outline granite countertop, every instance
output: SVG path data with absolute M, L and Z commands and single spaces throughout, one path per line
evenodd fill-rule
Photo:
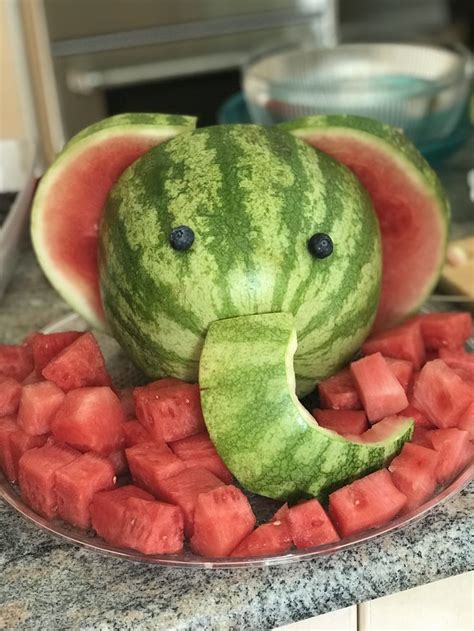
M 5 504 L 0 503 L 0 629 L 128 629 L 268 629 L 474 569 L 474 482 L 468 488 L 404 530 L 344 552 L 287 566 L 242 570 L 186 570 L 136 564 L 99 555 L 62 542 L 40 531 L 24 520 Z M 17 343 L 26 334 L 64 315 L 69 309 L 48 284 L 37 265 L 30 247 L 25 243 L 15 275 L 0 305 L 0 343 Z

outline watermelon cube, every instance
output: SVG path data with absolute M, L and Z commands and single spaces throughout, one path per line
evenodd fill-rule
M 133 485 L 128 485 L 109 491 L 102 491 L 95 494 L 89 507 L 92 527 L 101 538 L 113 545 L 120 546 L 120 538 L 126 506 L 126 503 L 129 498 L 136 498 L 150 501 L 154 500 L 153 496 L 145 491 Z
M 405 505 L 407 500 L 406 496 L 396 488 L 389 473 L 386 469 L 381 469 L 335 491 L 329 495 L 329 513 L 341 537 L 349 537 L 360 532 L 383 525 L 395 517 Z
M 437 452 L 431 449 L 416 444 L 406 443 L 403 448 L 400 454 L 392 460 L 389 469 L 393 482 L 398 489 L 407 497 L 407 502 L 404 508 L 404 512 L 408 512 L 416 508 L 424 503 L 433 496 L 437 483 L 436 472 L 439 456 Z
M 447 312 L 445 313 L 433 313 L 421 315 L 414 319 L 419 322 L 424 344 L 427 350 L 436 350 L 444 348 L 451 349 L 457 349 L 461 348 L 472 333 L 472 315 L 468 312 Z
M 454 369 L 461 369 L 465 379 L 470 380 L 474 380 L 474 353 L 467 352 L 463 349 L 452 350 L 443 348 L 439 352 L 439 358 L 445 362 L 445 364 Z
M 366 355 L 374 354 L 379 352 L 386 357 L 401 359 L 407 360 L 412 363 L 415 370 L 419 370 L 425 361 L 425 348 L 421 332 L 420 323 L 416 319 L 391 329 L 376 333 L 365 342 L 362 347 L 362 352 Z
M 183 532 L 184 524 L 183 515 L 180 507 L 157 501 L 150 501 L 130 496 L 125 503 L 125 508 L 119 540 L 119 545 L 133 549 L 145 554 L 175 554 L 182 551 L 184 536 Z
M 15 417 L 11 416 L 0 418 L 0 468 L 8 480 L 12 481 L 16 480 L 16 473 L 12 455 L 10 438 L 12 434 L 18 430 L 18 428 Z
M 163 386 L 162 380 L 134 389 L 134 396 L 137 418 L 155 439 L 170 442 L 184 438 L 205 431 L 205 426 L 201 408 L 199 388 L 198 384 L 189 384 L 184 382 L 172 383 L 167 379 Z
M 361 434 L 368 429 L 368 424 L 366 415 L 363 410 L 345 410 L 321 409 L 315 408 L 312 413 L 316 420 L 320 426 L 331 430 L 343 435 L 349 434 L 353 435 L 357 435 Z
M 46 444 L 42 447 L 31 449 L 24 453 L 19 462 L 19 484 L 22 496 L 27 504 L 38 513 L 48 519 L 56 517 L 58 503 L 55 485 L 56 473 L 63 467 L 72 462 L 80 456 L 79 452 L 67 447 L 50 444 Z
M 152 436 L 146 430 L 141 423 L 135 420 L 131 420 L 124 423 L 123 428 L 125 444 L 126 447 L 132 447 L 138 444 L 150 442 L 153 442 Z
M 253 530 L 256 520 L 247 498 L 239 489 L 232 485 L 219 487 L 198 496 L 194 514 L 194 528 L 191 540 L 191 548 L 198 554 L 209 557 L 224 557 L 229 555 Z
M 114 469 L 109 461 L 92 453 L 81 455 L 70 463 L 58 470 L 55 476 L 55 486 L 57 501 L 57 513 L 60 518 L 69 523 L 80 528 L 87 529 L 91 525 L 89 507 L 95 494 L 100 491 L 109 490 L 114 487 L 116 479 Z
M 246 537 L 241 542 L 232 552 L 230 556 L 243 558 L 285 554 L 291 547 L 292 543 L 289 526 L 285 521 L 277 521 L 261 525 L 254 530 Z
M 120 401 L 124 412 L 125 418 L 128 420 L 132 420 L 136 419 L 135 406 L 133 395 L 133 388 L 127 388 L 121 390 L 118 392 Z
M 8 416 L 16 414 L 19 405 L 22 387 L 21 385 L 17 380 L 10 377 L 0 377 L 0 417 Z
M 312 499 L 290 508 L 285 516 L 285 519 L 289 525 L 292 541 L 298 549 L 318 546 L 335 542 L 340 539 L 330 519 L 317 499 Z
M 124 415 L 119 399 L 109 387 L 86 387 L 70 391 L 66 395 L 51 424 L 51 430 L 56 440 L 66 443 L 81 451 L 92 451 L 105 455 L 109 454 L 123 447 L 123 431 Z M 66 351 L 70 349 L 77 342 L 74 342 Z
M 396 413 L 407 407 L 408 403 L 407 397 L 403 388 L 388 366 L 382 354 L 378 352 L 351 363 L 350 369 L 362 402 L 368 418 L 371 422 L 375 422 L 385 417 Z
M 28 385 L 36 383 L 43 381 L 43 378 L 37 375 L 35 370 L 34 370 L 22 381 L 22 385 Z
M 414 444 L 418 445 L 432 449 L 433 447 L 431 441 L 429 437 L 433 430 L 433 429 L 421 426 L 415 425 L 414 431 L 410 442 Z
M 413 405 L 410 403 L 406 408 L 399 413 L 399 416 L 406 418 L 413 418 L 416 427 L 424 427 L 434 429 L 435 427 L 428 418 Z
M 289 509 L 288 503 L 285 502 L 275 513 L 270 520 L 270 521 L 274 522 L 275 521 L 283 521 L 288 513 Z
M 158 485 L 159 481 L 173 476 L 184 470 L 186 466 L 182 460 L 175 455 L 165 443 L 142 443 L 126 449 L 126 455 L 132 478 L 138 486 L 145 489 L 155 495 L 159 496 Z
M 34 436 L 29 434 L 20 429 L 16 429 L 18 430 L 10 434 L 10 443 L 11 455 L 13 463 L 14 476 L 13 481 L 18 480 L 19 472 L 19 462 L 24 453 L 29 450 L 37 447 L 41 447 L 47 442 L 47 435 Z
M 440 484 L 447 484 L 470 463 L 472 463 L 474 458 L 474 446 L 470 443 L 468 432 L 455 428 L 449 428 L 434 430 L 428 435 L 433 447 L 439 454 L 439 459 L 436 472 L 437 479 Z
M 228 469 L 218 454 L 207 432 L 201 432 L 201 433 L 170 443 L 169 446 L 178 457 L 185 462 L 186 466 L 191 467 L 199 466 L 209 470 L 220 479 L 227 484 L 231 483 L 233 479 L 232 473 Z
M 40 435 L 49 433 L 51 430 L 51 424 L 54 417 L 64 401 L 65 395 L 63 391 L 56 385 L 48 380 L 37 383 L 23 386 L 21 396 L 18 414 L 18 424 L 23 431 L 32 435 Z
M 470 440 L 473 441 L 474 439 L 474 400 L 468 407 L 462 415 L 460 419 L 457 428 L 468 432 Z
M 41 376 L 43 370 L 49 362 L 63 350 L 83 334 L 83 332 L 71 331 L 63 332 L 49 334 L 37 333 L 33 335 L 29 342 L 32 349 L 35 371 L 38 376 Z
M 384 441 L 391 435 L 404 425 L 408 423 L 412 423 L 412 419 L 397 415 L 391 415 L 393 416 L 386 417 L 375 424 L 368 430 L 359 436 L 351 437 L 351 440 L 355 440 L 356 442 L 371 443 Z
M 30 346 L 0 345 L 0 373 L 7 377 L 11 377 L 21 383 L 33 370 L 34 366 L 32 352 Z
M 435 360 L 425 364 L 415 385 L 413 403 L 433 424 L 440 428 L 453 427 L 457 425 L 464 412 L 474 399 L 469 386 L 450 368 L 441 360 Z
M 318 390 L 321 407 L 339 410 L 346 409 L 358 410 L 362 407 L 355 384 L 349 369 L 345 369 L 322 381 L 318 385 Z
M 224 486 L 223 482 L 209 471 L 201 467 L 194 467 L 186 469 L 174 476 L 159 481 L 157 485 L 157 496 L 161 499 L 167 502 L 178 505 L 183 511 L 185 523 L 185 530 L 186 534 L 191 535 L 193 531 L 194 513 L 197 500 L 201 493 L 206 493 L 216 488 Z
M 59 386 L 65 392 L 79 388 L 94 386 L 111 386 L 111 379 L 107 372 L 103 356 L 96 340 L 92 333 L 88 332 L 83 334 L 64 349 L 49 362 L 42 371 L 43 377 Z
M 388 366 L 394 375 L 400 383 L 405 391 L 408 392 L 410 387 L 413 375 L 413 366 L 412 362 L 403 359 L 399 359 L 387 357 L 384 357 L 385 361 L 386 361 Z

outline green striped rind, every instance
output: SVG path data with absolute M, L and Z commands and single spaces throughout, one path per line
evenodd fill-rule
M 140 127 L 144 132 L 148 129 L 165 128 L 174 128 L 182 132 L 186 130 L 192 130 L 196 127 L 197 117 L 156 113 L 123 113 L 103 119 L 85 128 L 75 135 L 64 147 L 63 152 L 67 150 L 85 138 L 108 129 L 115 131 L 119 128 L 129 129 L 131 127 Z
M 141 136 L 153 139 L 154 144 L 159 144 L 187 131 L 194 129 L 196 124 L 196 118 L 163 114 L 130 113 L 113 116 L 94 123 L 77 134 L 66 144 L 53 163 L 42 177 L 34 198 L 31 216 L 31 237 L 37 258 L 46 276 L 61 296 L 94 328 L 105 329 L 106 325 L 74 282 L 69 277 L 67 270 L 63 270 L 51 256 L 54 245 L 50 238 L 50 226 L 51 218 L 45 218 L 50 196 L 56 183 L 63 177 L 73 177 L 76 165 L 80 166 L 89 149 L 106 144 L 112 139 L 119 137 L 124 138 Z M 71 226 L 72 234 L 75 226 Z
M 172 140 L 144 155 L 124 173 L 109 195 L 101 230 L 100 265 L 102 296 L 108 320 L 118 340 L 151 378 L 166 373 L 188 380 L 196 380 L 199 359 L 205 335 L 211 322 L 240 315 L 281 311 L 293 313 L 300 341 L 296 362 L 299 394 L 307 393 L 316 382 L 341 367 L 358 348 L 370 329 L 378 302 L 381 268 L 380 239 L 377 222 L 368 195 L 347 168 L 281 130 L 248 125 L 233 125 L 201 129 Z M 334 243 L 334 255 L 318 261 L 309 254 L 306 241 L 316 232 L 329 233 Z M 173 226 L 189 225 L 196 235 L 193 247 L 180 253 L 170 248 L 168 238 Z
M 279 127 L 302 139 L 311 138 L 312 132 L 321 131 L 329 133 L 333 130 L 341 133 L 347 134 L 349 139 L 354 136 L 362 138 L 369 148 L 372 144 L 382 151 L 389 155 L 391 160 L 399 161 L 407 174 L 415 181 L 420 189 L 432 198 L 433 206 L 438 212 L 438 219 L 444 233 L 444 248 L 440 247 L 439 265 L 421 292 L 419 305 L 413 305 L 413 312 L 424 302 L 433 289 L 439 277 L 444 260 L 449 234 L 449 229 L 451 214 L 449 201 L 437 175 L 415 146 L 405 135 L 401 130 L 373 119 L 352 115 L 335 115 L 308 116 L 279 124 Z
M 414 421 L 403 419 L 391 435 L 382 442 L 367 444 L 350 442 L 332 431 L 322 428 L 297 400 L 294 389 L 295 384 L 293 357 L 296 347 L 296 336 L 293 317 L 285 312 L 254 316 L 240 317 L 213 323 L 209 329 L 201 358 L 199 377 L 204 418 L 212 440 L 225 463 L 245 488 L 256 493 L 277 499 L 286 499 L 307 494 L 323 498 L 332 490 L 381 467 L 400 450 L 403 445 L 412 435 Z

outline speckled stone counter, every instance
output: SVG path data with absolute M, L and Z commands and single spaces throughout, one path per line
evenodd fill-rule
M 20 517 L 9 507 L 0 502 L 0 629 L 39 629 L 48 631 L 70 629 L 214 629 L 265 630 L 474 569 L 474 483 L 469 488 L 402 531 L 338 554 L 292 565 L 248 570 L 182 570 L 135 564 L 106 557 L 63 543 L 39 531 Z M 0 343 L 16 343 L 31 330 L 39 328 L 68 312 L 68 308 L 48 285 L 35 262 L 31 249 L 26 244 L 10 287 L 0 304 Z

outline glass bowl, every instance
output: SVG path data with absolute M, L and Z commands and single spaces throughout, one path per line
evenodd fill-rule
M 260 567 L 293 563 L 314 558 L 351 548 L 391 532 L 397 531 L 420 519 L 434 507 L 447 500 L 467 486 L 474 476 L 474 463 L 459 474 L 454 480 L 444 487 L 439 487 L 434 497 L 413 511 L 398 517 L 389 523 L 335 543 L 301 550 L 293 550 L 283 555 L 270 555 L 263 557 L 231 558 L 208 558 L 195 555 L 186 544 L 183 553 L 176 555 L 145 555 L 137 551 L 120 549 L 111 546 L 91 531 L 85 532 L 58 520 L 49 521 L 39 516 L 23 502 L 17 486 L 9 483 L 0 472 L 0 497 L 24 518 L 42 530 L 54 536 L 93 551 L 131 561 L 167 566 L 210 569 Z M 121 388 L 146 382 L 143 375 L 127 358 L 116 342 L 105 334 L 95 333 L 105 357 L 107 365 L 116 386 Z M 259 523 L 268 520 L 282 503 L 246 492 Z M 71 314 L 46 328 L 44 332 L 57 332 L 67 330 L 87 330 L 87 325 L 78 315 Z M 471 339 L 469 349 L 474 349 Z
M 267 125 L 303 116 L 335 113 L 352 114 L 370 117 L 402 129 L 421 150 L 434 143 L 447 142 L 460 135 L 465 137 L 469 130 L 468 106 L 472 73 L 472 59 L 469 51 L 460 45 L 449 48 L 416 44 L 342 44 L 334 48 L 284 49 L 261 55 L 249 62 L 243 69 L 242 80 L 244 95 L 253 122 Z

